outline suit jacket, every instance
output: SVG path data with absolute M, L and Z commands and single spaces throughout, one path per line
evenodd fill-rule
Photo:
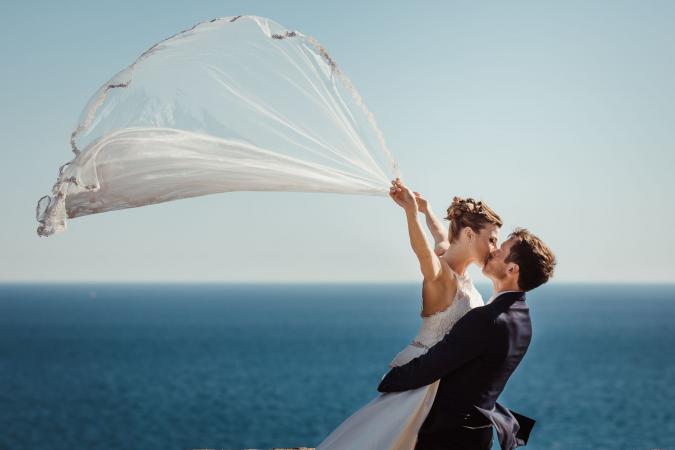
M 531 339 L 531 322 L 524 292 L 507 292 L 498 296 L 485 306 L 472 309 L 460 319 L 445 337 L 425 354 L 402 366 L 391 369 L 385 376 L 378 387 L 379 392 L 396 392 L 414 389 L 430 384 L 439 379 L 440 383 L 433 405 L 420 431 L 437 436 L 441 440 L 452 433 L 453 418 L 468 413 L 478 411 L 496 428 L 502 450 L 510 450 L 520 445 L 525 445 L 534 424 L 533 420 L 509 410 L 496 402 L 511 375 L 525 355 Z

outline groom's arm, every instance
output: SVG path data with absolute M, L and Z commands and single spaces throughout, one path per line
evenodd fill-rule
M 483 353 L 486 347 L 491 329 L 490 325 L 491 321 L 480 306 L 468 312 L 463 318 L 459 320 L 446 336 L 426 353 L 402 366 L 391 369 L 382 380 L 377 389 L 381 392 L 399 392 L 418 388 L 432 383 Z

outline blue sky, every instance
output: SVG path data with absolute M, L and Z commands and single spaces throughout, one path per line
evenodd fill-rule
M 38 239 L 34 211 L 37 199 L 51 190 L 58 166 L 71 158 L 68 140 L 83 107 L 93 92 L 155 42 L 206 19 L 243 14 L 263 15 L 318 39 L 347 73 L 375 115 L 407 183 L 427 196 L 440 216 L 454 195 L 481 197 L 505 218 L 505 230 L 525 225 L 549 243 L 560 258 L 556 281 L 675 282 L 675 239 L 670 231 L 674 220 L 675 110 L 675 3 L 666 1 L 468 2 L 268 2 L 264 1 L 134 2 L 123 0 L 115 2 L 15 2 L 5 5 L 0 20 L 0 48 L 2 52 L 0 130 L 3 139 L 1 188 L 0 281 L 322 281 L 405 282 L 422 280 L 408 242 L 404 213 L 388 198 L 292 193 L 229 193 L 73 219 L 66 234 Z

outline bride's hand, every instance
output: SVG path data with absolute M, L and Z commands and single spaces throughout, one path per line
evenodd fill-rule
M 418 205 L 414 195 L 412 191 L 407 187 L 398 178 L 391 181 L 392 185 L 389 192 L 390 197 L 400 206 L 407 211 L 414 212 L 416 213 L 418 210 Z
M 415 197 L 418 207 L 418 209 L 420 213 L 427 214 L 428 210 L 428 201 L 422 197 L 420 193 L 415 191 L 412 193 L 416 196 Z

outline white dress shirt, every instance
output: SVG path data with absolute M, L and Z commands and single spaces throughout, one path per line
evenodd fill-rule
M 488 304 L 490 303 L 498 297 L 503 294 L 514 292 L 524 292 L 522 291 L 500 291 L 502 292 L 493 293 L 493 294 L 490 298 L 486 304 Z

